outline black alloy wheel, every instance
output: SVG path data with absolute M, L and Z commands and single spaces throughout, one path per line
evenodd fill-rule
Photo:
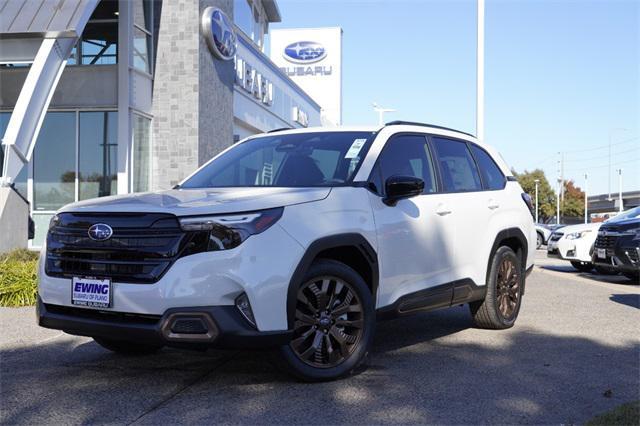
M 297 296 L 294 330 L 294 338 L 290 344 L 293 351 L 304 363 L 317 368 L 329 368 L 337 366 L 352 354 L 363 334 L 363 307 L 352 286 L 340 278 L 333 276 L 324 276 L 315 278 L 301 286 Z
M 505 256 L 501 261 L 498 271 L 497 278 L 497 294 L 498 308 L 501 314 L 504 319 L 511 319 L 519 302 L 520 292 L 520 273 L 517 269 L 514 259 Z
M 310 267 L 303 278 L 291 304 L 291 326 L 293 330 L 292 340 L 287 344 L 280 347 L 280 357 L 275 360 L 289 373 L 304 381 L 313 382 L 332 380 L 351 374 L 365 361 L 374 336 L 376 318 L 374 300 L 371 289 L 360 275 L 351 267 L 338 261 L 329 259 L 317 259 Z

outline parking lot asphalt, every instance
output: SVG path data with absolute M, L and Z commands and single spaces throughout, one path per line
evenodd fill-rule
M 574 272 L 567 263 L 549 259 L 539 250 L 536 268 L 528 280 L 522 309 L 515 327 L 504 332 L 474 329 L 466 306 L 424 313 L 380 323 L 368 365 L 352 377 L 330 383 L 300 384 L 272 367 L 269 353 L 234 351 L 195 352 L 166 349 L 154 355 L 131 358 L 112 354 L 88 339 L 36 327 L 33 308 L 0 309 L 0 424 L 76 424 L 80 423 L 167 424 L 241 423 L 248 424 L 356 424 L 581 423 L 622 403 L 640 399 L 640 286 L 620 277 L 608 277 Z

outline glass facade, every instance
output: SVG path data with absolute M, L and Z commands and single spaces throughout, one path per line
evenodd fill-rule
M 50 219 L 56 210 L 67 204 L 80 200 L 116 194 L 117 190 L 117 111 L 74 111 L 54 112 L 50 111 L 45 116 L 36 144 L 31 164 L 33 180 L 32 207 L 34 221 L 36 225 L 36 234 L 32 243 L 32 247 L 40 247 L 44 240 Z M 26 178 L 28 166 L 23 169 Z
M 75 189 L 76 167 L 75 155 L 76 137 L 76 112 L 48 112 L 45 117 L 35 147 L 33 158 L 33 183 L 34 187 L 33 200 L 33 210 L 56 210 L 64 205 L 75 201 Z
M 117 112 L 80 112 L 79 143 L 78 147 L 79 161 L 78 169 L 79 200 L 111 195 L 115 195 L 117 191 Z
M 150 190 L 151 162 L 151 120 L 145 117 L 135 114 L 132 115 L 133 141 L 133 165 L 132 192 L 144 192 Z
M 152 34 L 153 24 L 153 2 L 148 0 L 138 1 L 132 3 L 133 13 L 133 23 L 134 21 L 133 36 L 132 57 L 133 67 L 150 74 L 152 73 L 152 65 L 151 54 L 153 50 Z
M 255 2 L 251 0 L 234 0 L 234 11 L 233 9 L 234 22 L 254 43 L 262 49 L 263 47 L 264 36 L 266 25 L 266 19 L 260 2 Z

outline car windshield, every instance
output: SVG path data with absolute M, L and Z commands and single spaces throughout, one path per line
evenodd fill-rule
M 207 164 L 181 184 L 180 188 L 247 187 L 267 186 L 276 187 L 298 187 L 337 186 L 350 182 L 367 152 L 375 132 L 366 132 L 335 131 L 261 136 L 241 142 Z

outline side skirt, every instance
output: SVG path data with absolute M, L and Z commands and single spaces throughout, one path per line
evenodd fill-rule
M 486 286 L 477 286 L 472 279 L 467 278 L 455 281 L 402 296 L 397 301 L 390 305 L 377 309 L 377 320 L 383 320 L 390 319 L 420 311 L 428 311 L 476 301 L 484 299 L 486 291 Z

